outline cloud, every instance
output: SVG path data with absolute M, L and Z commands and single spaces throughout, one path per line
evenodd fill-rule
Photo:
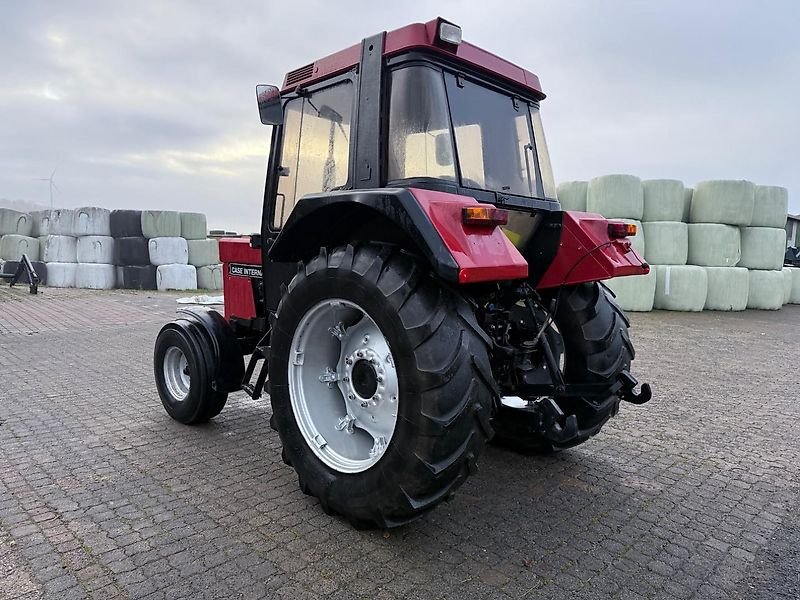
M 406 2 L 387 11 L 383 3 L 312 1 L 296 3 L 182 1 L 122 3 L 83 0 L 67 3 L 39 3 L 14 0 L 0 4 L 0 110 L 5 117 L 0 144 L 0 196 L 47 202 L 47 189 L 32 179 L 48 175 L 57 164 L 58 203 L 66 206 L 155 207 L 205 211 L 212 227 L 250 231 L 259 227 L 269 130 L 258 122 L 254 98 L 255 83 L 281 83 L 285 72 L 354 43 L 366 35 L 435 16 L 427 2 Z M 797 170 L 800 125 L 794 102 L 800 94 L 800 46 L 792 29 L 794 2 L 753 3 L 698 1 L 660 3 L 632 1 L 494 2 L 439 2 L 436 11 L 463 26 L 465 38 L 538 73 L 548 95 L 543 112 L 557 180 L 584 178 L 611 172 L 628 172 L 644 177 L 676 177 L 691 185 L 702 179 L 728 177 L 789 186 L 793 212 L 800 212 L 800 174 Z

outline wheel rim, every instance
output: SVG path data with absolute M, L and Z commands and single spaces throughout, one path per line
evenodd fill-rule
M 332 298 L 318 303 L 304 315 L 297 327 L 290 348 L 288 375 L 290 400 L 297 425 L 309 448 L 328 466 L 340 472 L 355 473 L 367 470 L 382 458 L 392 438 L 397 421 L 399 382 L 394 360 L 387 340 L 375 322 L 363 308 L 347 300 Z
M 188 397 L 190 386 L 190 374 L 187 360 L 182 350 L 175 346 L 171 346 L 165 353 L 163 364 L 163 369 L 165 384 L 169 393 L 174 400 L 178 402 L 182 402 Z

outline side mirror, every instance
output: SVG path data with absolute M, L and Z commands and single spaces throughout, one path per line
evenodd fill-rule
M 454 160 L 452 148 L 452 141 L 449 131 L 434 135 L 435 147 L 435 155 L 436 161 L 439 166 L 449 166 L 453 164 Z
M 281 102 L 280 91 L 276 86 L 268 85 L 257 85 L 256 90 L 257 100 L 261 123 L 267 125 L 281 125 L 283 121 L 283 114 Z

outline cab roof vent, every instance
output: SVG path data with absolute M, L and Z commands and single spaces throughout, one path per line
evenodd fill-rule
M 286 86 L 290 86 L 302 81 L 311 77 L 314 71 L 314 63 L 312 63 L 291 71 L 287 74 L 285 84 Z

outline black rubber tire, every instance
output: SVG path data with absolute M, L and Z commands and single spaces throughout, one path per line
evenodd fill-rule
M 113 210 L 110 214 L 110 224 L 111 236 L 115 238 L 132 237 L 142 237 L 141 211 L 135 210 Z
M 629 369 L 636 354 L 628 333 L 629 320 L 606 287 L 598 283 L 585 283 L 563 288 L 554 320 L 563 340 L 565 353 L 564 375 L 566 383 L 606 383 L 612 385 L 623 370 Z M 539 435 L 528 412 L 503 406 L 498 411 L 492 423 L 497 433 L 494 443 L 526 454 L 547 452 L 579 445 L 598 433 L 604 424 L 618 412 L 620 399 L 613 393 L 594 398 L 577 398 L 559 401 L 559 406 L 566 415 L 576 414 L 580 435 L 566 444 L 555 444 Z M 601 407 L 600 411 L 590 410 L 590 404 Z
M 165 410 L 174 419 L 184 424 L 191 425 L 205 422 L 219 414 L 224 407 L 227 400 L 227 394 L 213 390 L 210 384 L 209 357 L 213 355 L 213 350 L 207 347 L 203 337 L 192 332 L 191 325 L 186 328 L 170 325 L 161 329 L 156 341 L 154 351 L 154 373 L 158 392 Z M 186 357 L 190 374 L 189 395 L 182 401 L 177 401 L 170 393 L 165 383 L 163 367 L 164 358 L 168 348 L 174 346 L 179 347 Z
M 489 340 L 479 326 L 471 308 L 463 298 L 434 279 L 427 268 L 399 249 L 369 245 L 341 247 L 324 252 L 302 266 L 281 299 L 271 339 L 269 378 L 273 416 L 271 423 L 281 436 L 284 461 L 296 469 L 301 490 L 318 498 L 325 512 L 344 515 L 356 528 L 395 527 L 416 519 L 450 496 L 476 468 L 477 458 L 493 432 L 490 423 L 493 389 L 488 354 Z M 309 448 L 296 423 L 289 396 L 288 359 L 294 332 L 303 315 L 320 300 L 334 296 L 351 301 L 362 307 L 379 326 L 390 344 L 399 376 L 400 391 L 396 429 L 386 451 L 378 463 L 361 473 L 345 474 L 329 468 Z
M 148 290 L 156 290 L 157 286 L 156 275 L 157 267 L 153 265 L 145 266 L 122 266 L 117 268 L 117 287 L 121 289 Z
M 148 244 L 148 240 L 143 237 L 122 237 L 116 239 L 114 245 L 114 264 L 118 266 L 146 266 L 150 265 L 150 258 Z

